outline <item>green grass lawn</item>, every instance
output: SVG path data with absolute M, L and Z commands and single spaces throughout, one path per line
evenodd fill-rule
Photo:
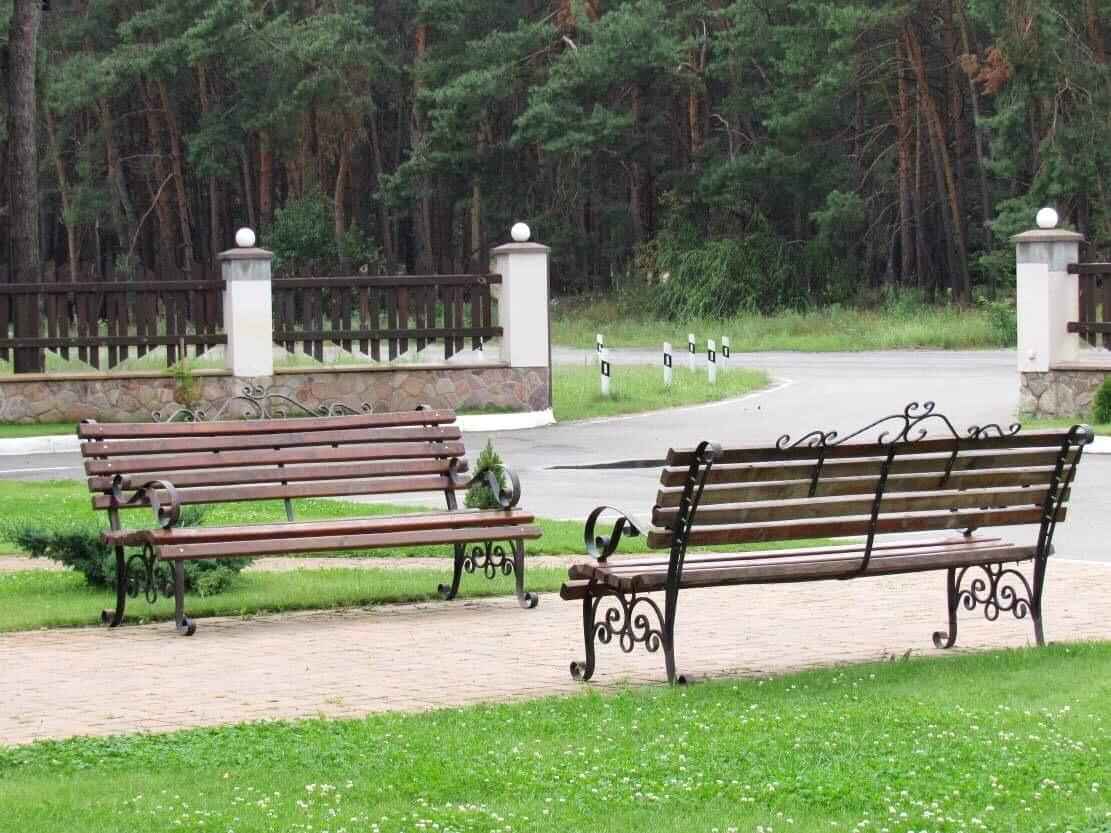
M 613 365 L 611 371 L 611 396 L 607 399 L 600 394 L 599 370 L 595 362 L 584 366 L 555 366 L 553 376 L 554 415 L 558 421 L 574 420 L 641 412 L 719 400 L 742 395 L 766 386 L 771 382 L 766 373 L 746 369 L 719 367 L 716 386 L 709 386 L 705 369 L 693 372 L 678 366 L 674 367 L 672 388 L 664 387 L 662 367 Z
M 1024 430 L 1031 430 L 1045 428 L 1068 428 L 1079 423 L 1087 423 L 1097 435 L 1111 436 L 1111 423 L 1094 423 L 1084 418 L 1066 419 L 1052 419 L 1025 417 L 1021 415 L 1016 420 L 1022 424 Z
M 996 833 L 1108 833 L 1111 818 L 1111 644 L 1084 644 L 844 667 L 770 679 L 703 683 L 687 688 L 648 687 L 603 696 L 589 690 L 574 696 L 410 715 L 386 714 L 355 720 L 259 723 L 158 735 L 71 740 L 0 749 L 0 831 L 108 831 L 281 831 L 407 833 L 497 833 L 605 831 L 737 833 L 883 833 L 985 831 Z
M 63 423 L 0 423 L 0 439 L 16 438 L 32 436 L 76 434 L 76 423 L 72 422 Z
M 789 351 L 854 351 L 907 348 L 974 349 L 1013 346 L 1015 335 L 1001 332 L 982 308 L 932 307 L 917 304 L 904 310 L 836 307 L 806 312 L 782 312 L 771 316 L 743 315 L 727 320 L 706 320 L 677 323 L 639 314 L 634 304 L 607 298 L 591 297 L 578 299 L 558 299 L 552 315 L 552 339 L 555 344 L 593 350 L 599 331 L 605 335 L 607 347 L 659 348 L 667 340 L 677 349 L 685 352 L 688 333 L 694 332 L 701 351 L 710 337 L 720 344 L 721 335 L 729 336 L 734 352 Z
M 186 596 L 186 612 L 192 617 L 203 619 L 212 616 L 234 616 L 309 609 L 334 609 L 439 599 L 437 584 L 450 582 L 453 563 L 445 558 L 442 571 L 414 569 L 311 569 L 282 572 L 256 572 L 237 575 L 226 591 L 209 597 L 189 592 Z M 100 610 L 115 607 L 115 592 L 87 586 L 83 576 L 75 572 L 20 571 L 0 574 L 0 632 L 49 628 L 98 625 Z M 472 598 L 514 594 L 513 579 L 501 576 L 491 581 L 480 574 L 463 576 L 459 597 Z M 173 600 L 161 599 L 152 606 L 141 597 L 127 600 L 126 621 L 132 623 L 173 620 Z M 566 578 L 566 569 L 528 568 L 525 573 L 527 591 L 554 592 Z

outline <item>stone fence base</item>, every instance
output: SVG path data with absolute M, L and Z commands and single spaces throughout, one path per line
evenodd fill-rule
M 1055 418 L 1087 418 L 1091 411 L 1095 392 L 1111 372 L 1111 362 L 1105 367 L 1056 367 L 1046 372 L 1020 372 L 1020 389 L 1019 412 L 1037 417 Z
M 420 404 L 454 409 L 540 411 L 550 408 L 548 367 L 514 368 L 492 363 L 474 366 L 423 366 L 347 367 L 278 371 L 271 377 L 243 378 L 224 371 L 196 370 L 192 407 L 214 413 L 224 400 L 255 384 L 292 399 L 313 411 L 326 403 L 340 402 L 357 411 L 368 403 L 375 412 L 410 410 Z M 150 421 L 155 411 L 166 417 L 185 399 L 191 398 L 174 378 L 155 373 L 58 375 L 54 374 L 0 379 L 0 422 L 66 422 L 89 418 L 105 421 Z

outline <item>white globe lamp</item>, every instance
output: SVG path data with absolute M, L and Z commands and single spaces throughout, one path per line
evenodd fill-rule
M 510 233 L 513 240 L 520 243 L 529 241 L 531 231 L 528 225 L 523 222 L 517 222 L 512 227 Z
M 1052 229 L 1056 227 L 1059 220 L 1059 216 L 1056 210 L 1051 207 L 1044 207 L 1037 212 L 1036 218 L 1036 222 L 1039 228 L 1044 229 Z
M 251 248 L 255 246 L 256 242 L 256 236 L 252 229 L 248 227 L 242 227 L 235 233 L 235 241 L 237 246 L 241 248 Z

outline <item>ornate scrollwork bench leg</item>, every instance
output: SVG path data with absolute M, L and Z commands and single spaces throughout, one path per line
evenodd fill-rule
M 462 573 L 473 574 L 480 570 L 487 579 L 493 579 L 500 575 L 506 576 L 514 575 L 516 596 L 521 607 L 527 609 L 536 607 L 538 600 L 537 593 L 524 591 L 524 540 L 507 540 L 511 552 L 507 553 L 504 545 L 490 541 L 473 545 L 468 553 L 465 545 L 455 545 L 454 569 L 451 585 L 440 584 L 438 590 L 445 599 L 453 599 L 457 595 Z
M 668 679 L 670 683 L 686 684 L 687 678 L 676 673 L 674 651 L 673 628 L 668 627 L 663 613 L 655 600 L 646 595 L 620 592 L 607 587 L 593 587 L 583 598 L 583 621 L 585 652 L 584 662 L 571 662 L 570 673 L 575 680 L 586 681 L 592 677 L 595 666 L 595 641 L 607 645 L 616 637 L 619 646 L 624 653 L 631 653 L 639 644 L 652 654 L 663 648 Z M 612 600 L 612 604 L 599 616 L 603 603 Z
M 948 649 L 955 644 L 957 636 L 957 613 L 960 607 L 970 611 L 982 608 L 984 617 L 991 622 L 997 620 L 1001 613 L 1010 613 L 1016 619 L 1032 618 L 1036 643 L 1040 646 L 1044 645 L 1041 603 L 1045 572 L 1045 558 L 1036 558 L 1033 585 L 1017 569 L 999 564 L 972 565 L 961 568 L 951 567 L 947 569 L 947 582 L 948 630 L 933 632 L 933 643 L 937 648 Z M 966 583 L 969 571 L 973 571 L 971 579 Z
M 137 598 L 141 593 L 149 604 L 154 604 L 160 596 L 175 599 L 175 625 L 179 635 L 188 636 L 195 632 L 195 623 L 184 615 L 184 563 L 177 560 L 169 571 L 164 563 L 159 563 L 152 547 L 146 544 L 141 552 L 126 556 L 123 547 L 116 547 L 116 586 L 117 596 L 115 609 L 104 609 L 101 613 L 102 622 L 110 627 L 116 627 L 122 624 L 127 597 Z

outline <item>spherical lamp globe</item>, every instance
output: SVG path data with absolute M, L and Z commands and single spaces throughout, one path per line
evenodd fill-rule
M 1046 206 L 1039 210 L 1036 216 L 1036 222 L 1039 228 L 1044 229 L 1051 229 L 1057 226 L 1059 219 L 1057 211 L 1054 208 Z
M 235 241 L 237 246 L 241 248 L 251 248 L 255 246 L 256 240 L 256 236 L 252 229 L 248 227 L 242 227 L 235 233 Z
M 526 242 L 529 240 L 531 233 L 529 226 L 523 222 L 516 222 L 511 229 L 511 238 L 516 242 Z

